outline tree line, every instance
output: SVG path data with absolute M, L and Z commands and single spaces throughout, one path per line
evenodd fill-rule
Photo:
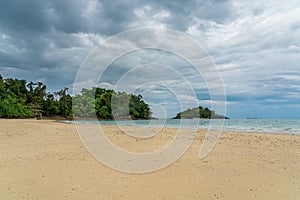
M 82 89 L 81 93 L 71 96 L 68 92 L 68 88 L 66 87 L 54 93 L 47 92 L 47 86 L 40 82 L 35 82 L 10 78 L 3 79 L 0 74 L 0 117 L 5 118 L 17 118 L 34 117 L 38 115 L 41 115 L 45 117 L 58 117 L 71 118 L 73 116 L 85 118 L 96 117 L 99 119 L 113 119 L 117 118 L 124 119 L 149 119 L 151 115 L 151 111 L 148 105 L 143 100 L 141 95 L 128 94 L 124 92 L 118 92 L 101 88 Z

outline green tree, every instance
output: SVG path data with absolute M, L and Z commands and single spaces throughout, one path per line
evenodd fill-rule
M 73 98 L 73 114 L 77 117 L 95 117 L 95 98 L 89 90 L 85 89 L 83 89 L 81 93 L 82 94 L 78 94 L 74 97 Z
M 60 115 L 67 117 L 72 115 L 72 98 L 67 92 L 69 88 L 65 87 L 65 88 L 55 93 L 59 98 L 59 107 Z
M 60 106 L 58 101 L 56 100 L 55 99 L 54 95 L 50 93 L 47 93 L 46 98 L 43 104 L 43 107 L 42 112 L 44 116 L 55 116 L 60 115 L 60 110 L 59 106 Z
M 3 98 L 6 92 L 5 84 L 3 80 L 3 78 L 0 73 L 0 99 Z

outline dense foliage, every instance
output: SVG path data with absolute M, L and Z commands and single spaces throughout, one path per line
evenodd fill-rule
M 132 94 L 128 94 L 124 92 L 116 92 L 112 90 L 108 90 L 101 88 L 92 88 L 91 90 L 83 89 L 80 94 L 76 95 L 73 99 L 73 108 L 74 116 L 79 117 L 96 117 L 100 119 L 149 119 L 151 114 L 149 106 L 142 100 L 142 96 L 140 95 L 137 96 Z
M 40 82 L 35 83 L 31 82 L 27 83 L 25 80 L 21 80 L 9 78 L 3 79 L 0 74 L 0 117 L 10 118 L 23 117 L 34 117 L 39 113 L 45 116 L 61 116 L 66 117 L 71 116 L 72 104 L 72 99 L 70 95 L 66 94 L 68 89 L 69 88 L 65 88 L 60 91 L 53 94 L 46 92 L 46 85 Z
M 100 88 L 84 89 L 80 93 L 73 97 L 67 94 L 69 88 L 65 88 L 53 94 L 46 91 L 46 85 L 40 82 L 35 83 L 31 82 L 27 83 L 25 80 L 21 80 L 9 78 L 3 79 L 0 74 L 0 117 L 10 118 L 23 117 L 33 117 L 39 114 L 48 117 L 70 117 L 74 114 L 79 117 L 96 117 L 100 119 L 110 119 L 117 118 L 148 119 L 150 116 L 150 107 L 142 100 L 142 96 L 138 95 L 138 96 L 121 92 L 117 92 Z M 72 111 L 72 100 L 74 107 Z
M 201 118 L 205 118 L 210 119 L 215 117 L 215 112 L 207 108 L 202 108 L 204 107 L 200 106 L 195 108 L 190 109 L 190 108 L 182 112 L 178 113 L 174 119 L 186 119 Z

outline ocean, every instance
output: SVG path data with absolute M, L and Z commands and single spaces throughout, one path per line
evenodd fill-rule
M 204 130 L 213 129 L 228 131 L 256 132 L 269 133 L 287 134 L 300 135 L 300 119 L 228 119 L 224 120 L 220 119 L 181 119 L 158 119 L 154 120 L 122 120 L 118 121 L 112 120 L 101 120 L 97 121 L 87 120 L 89 121 L 80 120 L 75 122 L 73 121 L 63 121 L 70 123 L 96 123 L 108 125 L 116 125 L 135 126 L 152 127 L 156 127 L 163 128 L 161 127 L 172 128 L 180 128 L 200 129 Z

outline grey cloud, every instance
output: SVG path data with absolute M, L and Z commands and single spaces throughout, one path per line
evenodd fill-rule
M 138 28 L 146 26 L 161 26 L 185 32 L 189 34 L 209 51 L 218 67 L 225 83 L 229 99 L 233 104 L 239 101 L 239 103 L 257 99 L 261 102 L 265 99 L 278 99 L 282 98 L 287 102 L 294 102 L 299 92 L 299 80 L 294 78 L 298 75 L 300 58 L 299 21 L 300 5 L 298 0 L 253 2 L 243 3 L 237 0 L 217 0 L 209 1 L 201 0 L 183 1 L 179 0 L 171 1 L 147 0 L 137 1 L 60 0 L 47 1 L 33 0 L 22 1 L 15 0 L 2 0 L 0 4 L 0 73 L 5 76 L 21 78 L 34 81 L 41 80 L 50 86 L 49 90 L 56 90 L 64 86 L 71 86 L 80 64 L 93 48 L 107 37 L 130 28 Z M 207 90 L 197 75 L 193 77 L 194 70 L 188 70 L 186 64 L 180 63 L 171 56 L 164 55 L 161 62 L 173 65 L 194 84 L 199 99 L 205 100 L 210 99 Z M 109 77 L 117 79 L 120 75 L 128 70 L 126 64 L 148 63 L 147 59 L 136 61 L 128 59 L 114 67 L 118 70 L 108 71 Z M 148 35 L 134 36 L 138 40 L 142 40 Z M 184 86 L 177 83 L 176 87 L 183 88 Z M 105 80 L 108 84 L 112 80 Z M 187 50 L 193 52 L 192 48 Z M 233 109 L 232 113 L 237 113 Z
M 1 23 L 0 26 L 2 30 L 7 30 L 18 32 L 24 32 L 28 31 L 33 32 L 44 32 L 49 29 L 48 25 L 47 20 L 44 14 L 44 2 L 38 0 L 22 1 L 18 1 L 2 0 L 0 8 L 0 19 Z

